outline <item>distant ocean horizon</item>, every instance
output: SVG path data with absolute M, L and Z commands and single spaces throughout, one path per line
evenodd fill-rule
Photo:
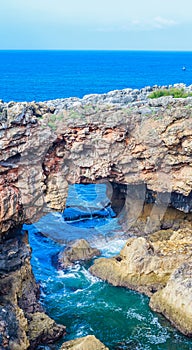
M 106 93 L 112 90 L 128 88 L 140 89 L 146 86 L 161 85 L 171 85 L 177 83 L 192 84 L 192 51 L 138 51 L 100 50 L 0 50 L 0 99 L 6 102 L 11 101 L 46 101 L 46 100 L 71 97 L 77 97 L 81 98 L 87 94 Z

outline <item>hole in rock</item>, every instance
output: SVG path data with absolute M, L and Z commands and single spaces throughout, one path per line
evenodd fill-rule
M 29 232 L 30 244 L 32 248 L 32 265 L 35 276 L 41 287 L 41 301 L 48 314 L 57 322 L 67 326 L 67 337 L 54 345 L 54 350 L 58 349 L 63 341 L 81 337 L 89 334 L 93 334 L 112 350 L 128 348 L 130 344 L 135 344 L 142 350 L 153 349 L 168 350 L 175 347 L 190 349 L 190 340 L 178 333 L 162 316 L 150 311 L 148 297 L 130 290 L 110 285 L 93 276 L 89 271 L 90 263 L 81 264 L 76 263 L 67 270 L 57 269 L 57 257 L 66 246 L 75 240 L 83 238 L 89 241 L 90 245 L 100 250 L 103 258 L 115 257 L 120 262 L 119 254 L 129 235 L 124 232 L 119 221 L 120 214 L 124 207 L 126 195 L 124 184 L 119 194 L 118 186 L 104 183 L 103 184 L 73 185 L 69 187 L 66 209 L 63 213 L 50 213 L 43 217 L 36 223 L 32 225 L 26 225 Z

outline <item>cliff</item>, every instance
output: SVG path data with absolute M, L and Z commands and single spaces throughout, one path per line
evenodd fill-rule
M 192 99 L 174 99 L 170 97 L 155 99 L 155 100 L 140 101 L 136 106 L 132 104 L 121 107 L 117 105 L 94 105 L 74 103 L 73 108 L 61 104 L 60 109 L 52 103 L 16 103 L 0 104 L 0 143 L 1 147 L 0 160 L 0 174 L 1 212 L 0 217 L 1 233 L 24 222 L 32 222 L 49 209 L 63 210 L 67 194 L 68 184 L 103 181 L 121 184 L 140 184 L 157 193 L 168 194 L 162 199 L 166 206 L 171 202 L 174 207 L 189 213 L 192 209 L 191 189 L 192 181 L 191 154 L 192 146 Z M 156 199 L 160 200 L 159 194 Z
M 24 223 L 32 223 L 51 210 L 64 210 L 69 184 L 105 182 L 108 186 L 112 204 L 127 230 L 131 229 L 141 235 L 163 228 L 178 229 L 191 221 L 192 203 L 192 170 L 191 163 L 192 141 L 192 98 L 178 99 L 167 97 L 152 100 L 147 98 L 149 88 L 139 91 L 128 89 L 121 92 L 112 92 L 104 96 L 86 96 L 83 100 L 75 99 L 58 100 L 45 102 L 18 103 L 12 102 L 0 104 L 0 237 L 3 250 L 7 243 L 7 255 L 10 247 L 10 235 L 21 242 L 14 230 Z M 22 302 L 18 305 L 18 295 L 7 295 L 6 289 L 2 288 L 2 308 L 10 308 L 9 312 L 17 319 L 17 338 L 23 339 L 24 346 L 18 345 L 21 350 L 37 341 L 46 338 L 33 332 L 33 322 L 42 311 L 37 307 L 29 313 L 25 311 L 26 306 Z M 11 269 L 5 273 L 3 266 L 13 264 L 5 255 L 1 267 L 3 287 L 9 275 L 13 286 L 19 280 L 18 294 L 24 284 L 25 276 L 20 271 L 26 267 L 30 271 L 30 256 L 25 243 L 20 250 L 26 253 L 14 271 L 14 279 Z M 27 273 L 35 291 L 36 286 L 32 272 Z M 28 339 L 26 334 L 31 329 L 32 340 Z M 56 331 L 58 337 L 65 330 Z M 4 342 L 9 345 L 9 339 L 5 337 Z M 38 297 L 35 297 L 35 305 L 38 305 Z

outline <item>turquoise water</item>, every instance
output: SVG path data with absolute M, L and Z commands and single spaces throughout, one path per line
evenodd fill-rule
M 141 88 L 148 85 L 152 85 L 156 84 L 161 85 L 178 83 L 182 82 L 188 85 L 191 85 L 192 61 L 192 52 L 132 51 L 0 51 L 0 99 L 7 101 L 13 100 L 16 101 L 39 101 L 76 96 L 77 97 L 82 97 L 86 94 L 97 93 L 105 93 L 111 90 L 127 88 Z M 181 70 L 183 66 L 187 67 L 185 71 Z
M 58 322 L 66 325 L 68 333 L 66 339 L 71 339 L 89 334 L 93 334 L 108 346 L 110 350 L 130 349 L 135 350 L 192 350 L 192 341 L 176 331 L 164 317 L 151 311 L 148 305 L 148 297 L 126 289 L 112 286 L 91 275 L 88 270 L 91 263 L 81 264 L 77 263 L 74 267 L 66 271 L 57 269 L 57 254 L 62 250 L 66 243 L 74 239 L 85 237 L 95 246 L 101 249 L 102 255 L 109 257 L 118 254 L 125 242 L 126 238 L 118 221 L 110 210 L 108 216 L 100 216 L 96 217 L 92 215 L 95 211 L 99 211 L 103 204 L 108 205 L 105 185 L 75 185 L 70 187 L 67 204 L 69 208 L 79 210 L 81 216 L 82 211 L 91 213 L 89 218 L 84 219 L 80 217 L 74 221 L 69 221 L 60 213 L 49 214 L 34 225 L 27 225 L 29 232 L 30 243 L 32 247 L 32 267 L 37 280 L 41 286 L 41 300 L 48 314 Z M 59 348 L 63 340 L 53 348 Z

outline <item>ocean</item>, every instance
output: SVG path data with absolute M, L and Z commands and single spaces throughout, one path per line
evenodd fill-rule
M 32 225 L 23 225 L 29 232 L 29 238 L 32 249 L 32 268 L 41 289 L 41 301 L 47 313 L 57 322 L 67 326 L 67 335 L 65 340 L 92 334 L 99 338 L 111 350 L 192 350 L 192 341 L 180 333 L 162 316 L 150 310 L 148 297 L 127 289 L 114 287 L 92 276 L 89 271 L 90 263 L 78 264 L 66 271 L 57 268 L 57 258 L 59 253 L 69 241 L 84 237 L 101 250 L 102 256 L 109 257 L 118 254 L 126 241 L 122 227 L 112 211 L 104 212 L 101 207 L 95 208 L 98 203 L 107 203 L 107 198 L 105 185 L 88 185 L 70 185 L 67 203 L 68 209 L 63 213 L 50 213 L 38 222 Z M 74 96 L 79 97 L 93 93 L 103 93 L 113 90 L 127 88 L 141 88 L 145 86 L 160 85 L 167 85 L 177 83 L 184 83 L 189 86 L 192 82 L 192 52 L 102 51 L 0 51 L 0 99 L 6 101 L 43 101 Z M 39 349 L 58 349 L 62 341 L 50 347 L 39 347 Z M 97 215 L 92 215 L 93 207 L 97 210 Z M 81 208 L 81 214 L 78 219 L 77 213 Z M 187 70 L 181 70 L 184 65 Z M 70 221 L 65 219 L 70 217 Z
M 43 101 L 53 99 L 69 97 L 82 97 L 87 94 L 98 93 L 105 93 L 112 90 L 127 88 L 141 88 L 145 86 L 160 85 L 167 85 L 177 83 L 184 83 L 188 85 L 192 84 L 192 52 L 170 52 L 148 51 L 0 51 L 0 98 L 6 102 L 11 100 L 18 101 Z M 186 66 L 186 70 L 181 69 Z
M 37 222 L 32 225 L 23 225 L 29 232 L 29 239 L 32 250 L 32 266 L 36 279 L 41 287 L 41 301 L 46 311 L 56 322 L 66 325 L 67 329 L 67 334 L 66 338 L 58 342 L 51 349 L 57 350 L 63 341 L 85 336 L 89 334 L 93 334 L 112 350 L 192 350 L 192 341 L 179 332 L 161 315 L 152 311 L 149 307 L 149 298 L 137 292 L 120 287 L 115 287 L 91 275 L 89 269 L 92 262 L 80 264 L 78 262 L 72 267 L 67 270 L 58 268 L 58 254 L 72 241 L 83 238 L 89 241 L 92 246 L 96 246 L 101 251 L 102 257 L 111 257 L 119 254 L 127 239 L 119 222 L 113 211 L 106 207 L 105 212 L 101 210 L 103 203 L 107 203 L 107 190 L 105 184 L 98 184 L 80 185 L 70 185 L 67 202 L 67 209 L 62 213 L 50 213 L 43 217 Z M 40 346 L 37 350 L 44 349 Z

